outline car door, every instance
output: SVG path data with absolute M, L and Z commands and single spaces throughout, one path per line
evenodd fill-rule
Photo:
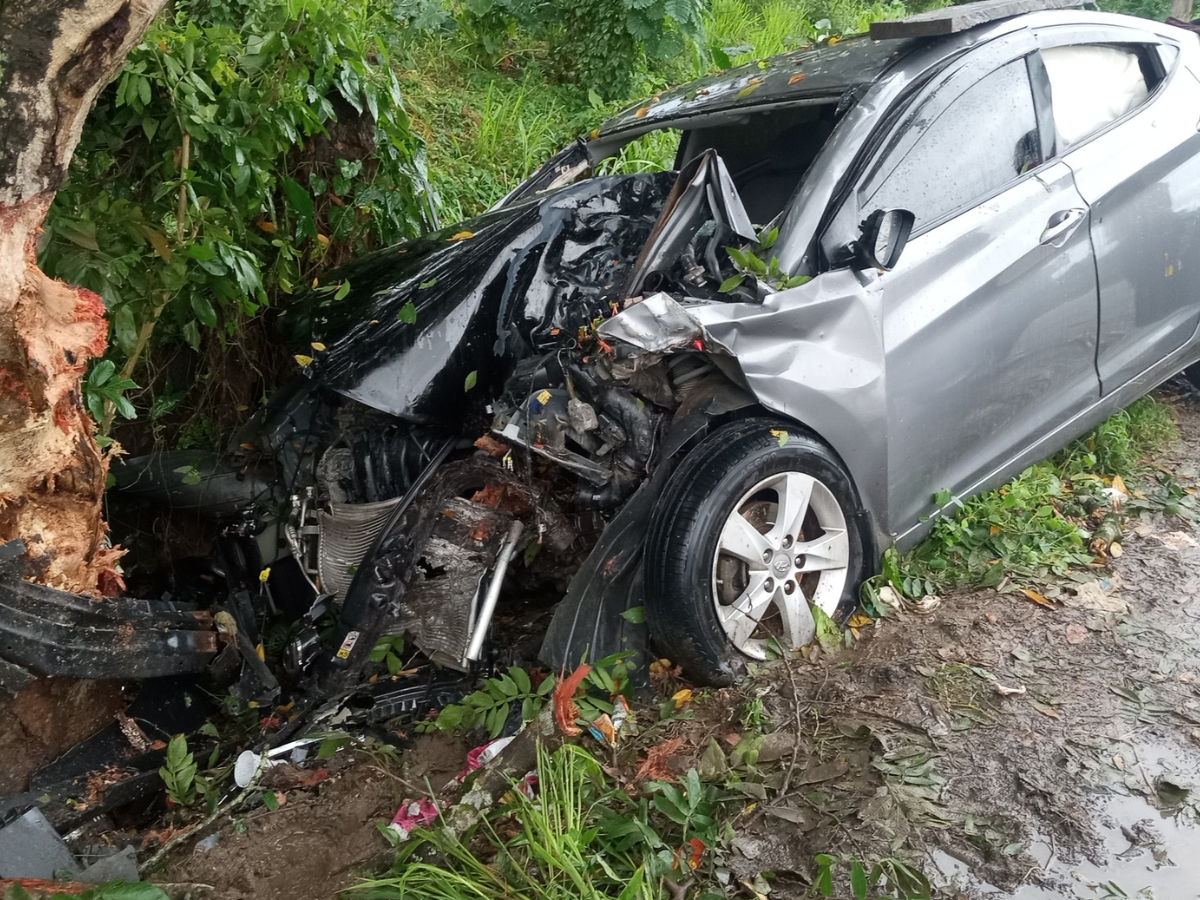
M 980 47 L 919 97 L 886 138 L 826 235 L 834 243 L 876 209 L 903 208 L 916 214 L 912 235 L 894 270 L 881 274 L 887 417 L 889 531 L 902 535 L 933 509 L 932 495 L 943 488 L 961 494 L 975 489 L 1037 438 L 1099 398 L 1094 362 L 1097 320 L 1097 291 L 1093 257 L 1086 230 L 1087 207 L 1064 163 L 1051 159 L 1046 98 L 1033 96 L 1040 64 L 1028 33 Z
M 1043 58 L 1049 73 L 1060 155 L 1073 172 L 1078 189 L 1091 208 L 1090 233 L 1096 258 L 1100 303 L 1097 364 L 1103 395 L 1120 387 L 1183 345 L 1193 335 L 1200 320 L 1200 114 L 1200 82 L 1180 64 L 1178 49 L 1146 40 L 1145 33 L 1109 28 L 1070 29 L 1056 28 L 1039 35 Z

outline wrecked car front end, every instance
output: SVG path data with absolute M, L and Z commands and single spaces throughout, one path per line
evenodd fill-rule
M 788 201 L 857 99 L 838 61 L 825 49 L 665 98 L 651 116 L 638 109 L 564 151 L 489 213 L 425 238 L 376 252 L 332 274 L 286 317 L 306 342 L 296 357 L 305 375 L 277 393 L 219 456 L 176 451 L 116 466 L 118 502 L 165 507 L 207 519 L 218 533 L 216 552 L 196 580 L 173 574 L 172 608 L 147 600 L 169 641 L 176 619 L 192 628 L 164 672 L 216 672 L 242 699 L 266 702 L 293 691 L 315 702 L 356 693 L 381 641 L 396 636 L 416 647 L 416 670 L 469 673 L 490 662 L 539 661 L 555 670 L 621 651 L 644 657 L 651 641 L 643 617 L 644 536 L 673 467 L 716 425 L 756 414 L 816 432 L 838 450 L 863 491 L 852 521 L 865 547 L 876 545 L 882 437 L 863 424 L 882 417 L 882 340 L 871 278 L 844 270 L 809 280 L 801 260 L 784 272 L 771 246 L 788 244 Z M 597 164 L 652 127 L 683 128 L 677 171 L 594 176 Z M 119 659 L 92 665 L 0 648 L 0 655 L 20 671 L 98 677 L 151 676 Z M 48 645 L 60 638 L 11 624 L 17 588 L 19 564 L 12 564 L 0 584 L 5 632 Z M 265 665 L 262 645 L 269 620 L 288 622 L 281 666 Z M 744 138 L 751 94 L 772 114 L 752 140 Z M 900 53 L 895 46 L 874 53 L 863 78 L 882 72 Z M 523 601 L 531 611 L 502 640 L 495 640 L 500 619 L 511 626 Z

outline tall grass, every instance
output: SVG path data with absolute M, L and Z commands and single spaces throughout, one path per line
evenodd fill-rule
M 416 832 L 403 847 L 390 875 L 361 882 L 348 896 L 368 900 L 600 900 L 656 900 L 657 890 L 646 880 L 644 869 L 628 856 L 598 845 L 597 813 L 604 791 L 604 777 L 596 760 L 583 748 L 567 744 L 551 754 L 539 749 L 537 800 L 516 789 L 505 806 L 482 820 L 475 832 L 460 839 L 443 826 Z

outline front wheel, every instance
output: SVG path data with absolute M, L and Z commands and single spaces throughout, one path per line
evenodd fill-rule
M 660 650 L 701 683 L 728 684 L 740 675 L 747 659 L 761 659 L 808 644 L 815 635 L 814 606 L 836 620 L 853 608 L 864 571 L 863 543 L 853 520 L 859 505 L 853 484 L 834 453 L 800 428 L 754 418 L 718 428 L 686 457 L 668 481 L 651 522 L 646 553 L 647 614 L 651 632 Z

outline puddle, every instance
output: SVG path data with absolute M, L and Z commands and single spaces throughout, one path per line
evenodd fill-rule
M 1195 900 L 1200 897 L 1200 828 L 1184 819 L 1184 815 L 1167 815 L 1146 803 L 1141 797 L 1109 794 L 1099 803 L 1096 820 L 1109 859 L 1100 867 L 1083 858 L 1071 864 L 1057 857 L 1050 842 L 1035 839 L 1028 851 L 1049 878 L 1062 882 L 1062 887 L 1050 888 L 1027 884 L 1011 894 L 972 876 L 967 865 L 938 849 L 931 854 L 938 868 L 955 889 L 969 890 L 969 896 L 1014 900 L 1065 900 L 1069 898 L 1105 900 L 1129 897 L 1144 900 Z

